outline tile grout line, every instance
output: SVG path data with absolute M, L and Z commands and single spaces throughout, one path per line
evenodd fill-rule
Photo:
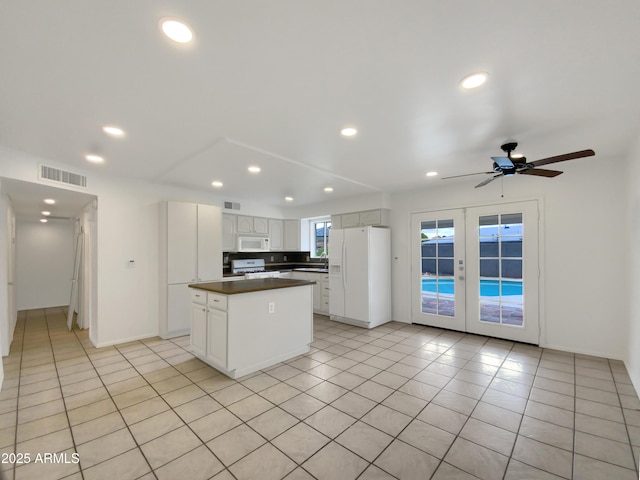
M 154 390 L 158 397 L 162 399 L 169 408 L 169 410 L 173 412 L 184 424 L 196 437 L 206 449 L 210 451 L 213 456 L 218 460 L 223 467 L 221 471 L 228 471 L 233 477 L 233 475 L 229 470 L 227 466 L 221 460 L 211 449 L 207 444 L 208 442 L 204 441 L 193 429 L 188 422 L 187 422 L 176 412 L 174 407 L 170 404 L 167 401 L 163 396 L 165 394 L 161 394 L 146 377 L 143 373 L 141 373 L 135 365 L 131 363 L 129 359 L 123 355 L 120 351 L 116 345 L 116 348 L 123 356 L 136 372 L 144 379 L 148 386 Z M 204 392 L 203 396 L 207 396 L 215 400 L 208 392 L 200 387 L 197 383 L 193 381 L 182 372 L 173 365 L 166 361 L 166 359 L 160 355 L 156 351 L 149 347 L 145 343 L 145 346 L 151 350 L 170 366 L 164 368 L 172 368 L 178 372 L 178 375 L 185 377 L 189 381 L 191 385 L 194 385 Z M 151 467 L 151 466 L 143 452 L 141 446 L 136 438 L 133 434 L 129 428 L 130 433 L 136 444 L 140 450 L 145 459 L 151 468 L 151 470 L 156 477 L 155 473 L 155 469 Z M 197 446 L 193 449 L 187 451 L 158 468 L 160 468 L 190 453 L 201 446 Z M 177 344 L 171 339 L 162 339 L 169 342 L 179 347 L 189 354 L 193 355 L 191 351 L 186 350 L 183 346 Z M 245 422 L 237 416 L 224 405 L 220 404 L 222 408 L 228 412 L 235 417 L 244 424 Z M 168 432 L 165 432 L 163 435 L 170 433 L 177 430 L 183 427 L 178 427 Z M 177 387 L 179 388 L 164 393 L 170 393 L 185 387 Z M 128 428 L 130 427 L 128 423 L 123 419 Z M 140 421 L 143 421 L 153 417 L 154 416 L 146 418 L 146 419 Z M 120 410 L 116 403 L 116 407 L 120 412 Z M 142 401 L 137 403 L 142 403 L 147 400 Z M 139 342 L 144 344 L 143 340 Z M 219 472 L 215 475 L 217 475 L 221 472 Z M 152 373 L 151 371 L 147 373 Z M 156 440 L 154 439 L 148 441 Z M 250 451 L 247 455 L 251 453 Z M 132 406 L 137 404 L 133 404 Z
M 526 410 L 526 406 L 528 403 L 532 393 L 533 389 L 533 381 L 531 387 L 527 396 L 525 406 L 518 425 L 517 431 L 515 433 L 515 438 L 510 452 L 505 470 L 503 474 L 503 480 L 505 479 L 508 473 L 509 467 L 513 459 L 513 457 L 520 432 L 525 416 Z M 533 375 L 535 380 L 536 374 L 540 365 L 542 357 L 542 351 L 537 363 L 535 373 Z M 513 352 L 513 346 L 511 350 Z
M 98 377 L 110 400 L 112 401 L 115 408 L 132 438 L 134 440 L 136 447 L 139 451 L 147 464 L 151 473 L 157 479 L 155 472 L 141 448 L 135 437 L 132 433 L 118 405 L 114 400 L 112 395 L 104 381 L 101 374 L 99 373 L 93 360 L 88 353 L 84 344 L 80 340 L 76 331 L 73 330 L 74 335 L 81 346 Z M 88 467 L 85 469 L 87 470 L 118 456 L 131 451 L 128 450 L 119 454 L 114 457 L 109 458 Z M 80 459 L 80 471 L 84 479 L 84 469 Z M 72 429 L 72 435 L 75 443 L 75 437 Z M 105 436 L 103 435 L 95 439 L 89 440 L 92 441 Z M 114 346 L 120 355 L 122 353 Z M 109 415 L 106 414 L 102 416 Z M 89 421 L 96 420 L 93 419 Z
M 17 455 L 18 435 L 19 416 L 20 408 L 20 392 L 22 376 L 22 368 L 24 349 L 24 345 L 26 333 L 26 325 L 27 315 L 26 313 L 23 321 L 22 336 L 21 341 L 20 362 L 18 370 L 18 380 L 16 402 L 16 406 L 15 425 L 13 453 Z M 11 466 L 12 479 L 15 479 L 15 472 L 17 467 L 15 463 Z
M 639 473 L 639 479 L 640 477 L 640 467 L 637 459 L 633 449 L 633 444 L 630 432 L 628 427 L 627 418 L 625 414 L 625 409 L 623 405 L 618 386 L 618 383 L 615 376 L 609 359 L 607 359 L 607 363 L 609 367 L 610 372 L 614 381 L 614 384 L 623 419 L 628 441 L 636 471 L 636 473 Z
M 383 405 L 386 407 L 394 411 L 399 412 L 410 417 L 409 423 L 396 434 L 395 436 L 391 435 L 392 439 L 388 445 L 372 460 L 370 461 L 349 449 L 336 441 L 335 439 L 351 427 L 348 427 L 338 434 L 333 438 L 329 437 L 329 441 L 310 455 L 303 461 L 299 463 L 284 452 L 280 450 L 277 446 L 272 443 L 272 440 L 268 440 L 261 434 L 250 427 L 247 422 L 252 419 L 260 415 L 259 414 L 245 421 L 235 415 L 228 407 L 243 400 L 248 397 L 241 398 L 227 405 L 221 405 L 221 407 L 239 419 L 241 423 L 240 425 L 246 425 L 259 436 L 265 439 L 265 443 L 272 445 L 276 449 L 292 461 L 295 466 L 293 470 L 298 468 L 312 475 L 301 465 L 313 457 L 327 445 L 333 442 L 341 446 L 353 454 L 364 460 L 368 464 L 365 468 L 358 476 L 362 476 L 370 467 L 374 466 L 377 468 L 382 468 L 373 464 L 389 447 L 395 440 L 399 440 L 399 437 L 413 421 L 415 421 L 420 414 L 431 404 L 436 395 L 445 390 L 448 385 L 455 379 L 457 375 L 467 367 L 473 360 L 470 358 L 459 357 L 460 359 L 464 358 L 465 362 L 462 366 L 458 367 L 452 364 L 437 362 L 446 352 L 454 348 L 456 344 L 459 344 L 464 337 L 464 335 L 456 339 L 455 343 L 448 346 L 447 350 L 442 352 L 438 352 L 438 356 L 431 360 L 429 358 L 429 363 L 421 368 L 420 371 L 409 377 L 388 371 L 389 369 L 396 365 L 401 365 L 416 366 L 414 365 L 400 363 L 404 358 L 411 356 L 425 345 L 435 340 L 444 334 L 442 330 L 438 335 L 428 340 L 420 347 L 415 347 L 415 345 L 403 344 L 402 342 L 417 334 L 415 333 L 409 335 L 384 348 L 378 353 L 374 354 L 363 352 L 370 356 L 368 358 L 381 355 L 380 354 L 385 351 L 393 352 L 396 354 L 403 354 L 403 357 L 395 360 L 392 360 L 393 356 L 389 357 L 381 356 L 384 358 L 393 362 L 389 365 L 372 376 L 368 378 L 353 374 L 364 380 L 357 386 L 352 388 L 346 387 L 340 384 L 331 382 L 331 379 L 343 372 L 348 372 L 349 369 L 356 365 L 364 364 L 365 360 L 357 361 L 344 356 L 345 351 L 341 354 L 335 354 L 327 350 L 337 345 L 339 345 L 346 341 L 358 337 L 354 335 L 342 337 L 345 339 L 337 343 L 333 342 L 329 342 L 329 345 L 325 345 L 324 348 L 316 348 L 315 352 L 311 351 L 311 352 L 302 356 L 310 358 L 313 353 L 321 352 L 325 352 L 332 355 L 332 357 L 323 361 L 315 360 L 321 365 L 328 365 L 333 360 L 337 358 L 346 358 L 356 362 L 356 364 L 346 369 L 340 367 L 336 367 L 340 372 L 328 378 L 316 377 L 321 381 L 316 385 L 320 385 L 323 383 L 330 383 L 346 390 L 338 397 L 332 400 L 328 403 L 320 398 L 314 396 L 313 394 L 307 393 L 313 386 L 304 390 L 302 390 L 286 383 L 286 380 L 281 380 L 268 373 L 269 371 L 262 370 L 252 375 L 248 376 L 247 380 L 259 374 L 263 374 L 273 378 L 279 382 L 279 384 L 286 384 L 299 391 L 292 399 L 304 393 L 322 402 L 323 406 L 315 412 L 308 415 L 302 419 L 298 417 L 294 416 L 296 423 L 278 434 L 274 439 L 278 437 L 296 426 L 302 423 L 311 428 L 317 431 L 314 427 L 306 423 L 307 419 L 319 411 L 327 407 L 333 405 L 331 404 L 349 393 L 353 393 L 359 395 L 353 391 L 359 386 L 369 381 L 381 386 L 389 388 L 390 386 L 371 379 L 380 373 L 384 372 L 393 373 L 403 378 L 404 380 L 402 384 L 392 388 L 390 394 L 379 400 L 368 399 L 374 402 L 374 406 L 358 418 L 353 417 L 355 422 L 350 425 L 352 425 L 357 422 L 361 421 L 362 417 L 375 408 L 382 405 L 389 397 L 400 391 L 402 387 L 415 378 L 418 373 L 425 371 L 431 364 L 438 363 L 444 365 L 453 365 L 458 371 L 452 376 L 447 375 L 448 379 L 447 382 L 440 387 L 433 387 L 438 389 L 437 393 L 428 401 L 426 403 L 417 413 L 408 414 L 403 411 L 398 410 L 392 406 Z M 472 416 L 474 411 L 478 408 L 479 403 L 487 392 L 493 382 L 498 377 L 501 368 L 505 368 L 504 365 L 510 354 L 514 352 L 514 349 L 517 344 L 512 342 L 509 350 L 505 356 L 501 360 L 500 364 L 491 376 L 491 382 L 485 387 L 481 397 L 478 400 L 473 397 L 469 397 L 465 394 L 452 391 L 454 393 L 475 400 L 476 402 L 472 410 L 466 417 L 465 421 L 454 438 L 449 447 L 438 463 L 438 465 L 434 471 L 434 475 L 443 463 L 448 451 L 458 438 L 462 438 L 460 434 Z M 255 390 L 246 386 L 240 381 L 236 379 L 234 383 L 214 391 L 210 393 L 199 385 L 199 381 L 192 380 L 187 374 L 193 370 L 185 373 L 174 365 L 168 362 L 166 358 L 149 346 L 142 341 L 137 341 L 142 345 L 154 352 L 157 356 L 163 360 L 180 375 L 188 380 L 190 385 L 195 385 L 205 392 L 204 393 L 203 397 L 206 396 L 216 400 L 212 395 L 216 392 L 235 385 L 241 385 L 248 389 L 252 393 L 248 396 L 256 395 L 267 400 L 268 402 L 273 403 L 274 406 L 269 409 L 270 410 L 276 407 L 281 408 L 280 404 L 276 404 L 260 394 L 265 389 L 259 390 Z M 200 438 L 182 418 L 177 413 L 174 407 L 166 401 L 161 393 L 152 385 L 150 380 L 145 375 L 141 373 L 136 366 L 132 364 L 130 359 L 126 355 L 126 351 L 124 354 L 116 344 L 115 349 L 132 368 L 136 373 L 142 377 L 146 385 L 150 386 L 153 390 L 164 402 L 173 413 L 177 415 L 183 422 L 205 446 L 213 454 L 215 458 L 218 458 L 212 450 Z M 574 421 L 573 430 L 573 447 L 572 458 L 574 459 L 572 462 L 572 471 L 573 471 L 575 460 L 575 442 L 576 432 L 577 432 L 575 423 L 577 414 L 576 405 L 578 399 L 577 396 L 577 378 L 578 374 L 576 369 L 577 359 L 574 353 L 572 356 L 573 368 L 573 402 L 574 406 L 573 411 L 573 417 Z M 103 386 L 107 391 L 108 396 L 113 402 L 113 396 L 101 376 L 97 371 L 97 369 L 93 361 L 87 353 L 85 346 L 78 336 L 78 333 L 74 331 L 76 340 L 78 341 L 93 369 L 97 374 Z M 54 360 L 59 387 L 62 390 L 62 386 L 60 380 L 60 375 L 57 363 L 55 360 L 56 355 L 54 347 L 54 343 L 51 339 L 51 331 L 47 321 L 47 327 L 51 350 Z M 508 461 L 503 478 L 506 477 L 508 466 L 511 461 L 519 433 L 521 429 L 525 414 L 522 413 L 516 434 L 516 438 L 512 447 L 511 452 L 508 456 Z M 371 344 L 375 341 L 391 334 L 397 333 L 397 331 L 402 329 L 405 327 L 400 327 L 386 332 L 377 337 L 370 338 L 369 341 L 360 346 Z M 153 475 L 156 476 L 155 472 L 144 455 L 137 440 L 133 435 L 126 421 L 125 424 L 129 430 L 129 432 L 138 448 L 147 462 Z M 413 351 L 408 353 L 405 351 L 393 350 L 393 347 L 400 344 L 413 347 Z M 535 373 L 533 374 L 534 380 L 537 376 L 538 372 L 541 367 L 541 364 L 544 353 L 544 349 L 540 349 L 540 356 L 537 363 Z M 628 425 L 626 422 L 626 418 L 623 410 L 623 417 L 626 429 L 630 447 L 633 454 L 633 448 L 631 441 Z M 614 376 L 614 384 L 616 389 L 618 400 L 622 406 L 619 387 Z M 172 344 L 186 352 L 192 354 L 183 346 L 170 339 L 169 340 Z M 290 366 L 301 372 L 293 376 L 296 376 L 302 373 L 305 373 L 309 375 L 316 376 L 314 374 L 308 373 L 310 369 L 303 370 L 292 366 Z M 530 401 L 534 386 L 533 382 L 526 398 L 526 402 Z M 66 401 L 64 401 L 64 392 L 63 395 L 63 400 L 65 407 L 65 413 L 67 416 L 67 422 L 71 430 L 68 414 L 68 410 L 66 410 Z M 22 339 L 23 347 L 26 337 L 26 328 L 23 328 L 22 335 Z M 223 467 L 223 470 L 232 475 L 228 467 L 222 462 L 220 462 Z M 254 452 L 256 448 L 239 459 L 235 460 L 234 464 Z M 483 346 L 486 346 L 489 340 L 485 339 L 481 347 L 474 352 L 477 354 Z M 20 355 L 20 370 L 22 369 L 24 349 Z M 286 361 L 280 363 L 283 365 L 287 365 L 294 362 L 298 357 L 295 359 L 291 359 L 291 361 Z M 334 335 L 343 336 L 339 333 L 333 332 L 322 338 L 327 338 Z M 120 416 L 124 420 L 120 409 L 114 401 L 114 405 Z M 14 444 L 14 451 L 17 444 L 17 428 L 16 428 Z M 172 459 L 170 463 L 194 450 L 191 450 L 174 459 Z M 369 426 L 388 435 L 388 433 L 372 425 Z M 608 367 L 611 374 L 612 372 L 612 366 L 610 361 L 608 361 Z M 543 387 L 536 387 L 546 391 L 553 391 Z M 180 387 L 165 393 L 170 393 L 184 387 Z M 349 347 L 351 352 L 359 349 Z M 75 438 L 72 431 L 71 431 L 74 444 L 75 446 Z M 16 410 L 16 426 L 17 424 L 17 417 L 19 409 Z M 428 455 L 432 455 L 421 449 L 420 450 Z M 351 329 L 344 329 L 343 332 L 347 332 Z M 20 385 L 20 377 L 18 383 L 18 388 Z M 423 400 L 425 399 L 421 397 L 415 397 Z M 19 402 L 19 394 L 16 401 Z M 81 468 L 81 474 L 83 477 L 83 472 Z M 551 445 L 545 442 L 542 442 L 544 444 Z M 135 405 L 143 402 L 139 402 L 133 405 Z M 346 413 L 344 414 L 351 416 L 350 414 Z M 222 435 L 233 429 L 221 434 Z M 131 344 L 127 341 L 127 345 Z M 415 357 L 419 359 L 423 357 Z M 472 372 L 476 370 L 468 370 Z M 467 380 L 459 380 L 462 382 Z M 547 403 L 543 403 L 544 405 L 548 405 Z M 635 462 L 635 454 L 634 456 L 634 464 Z M 536 469 L 540 467 L 532 467 Z M 600 387 L 595 389 L 600 390 Z M 503 428 L 495 425 L 498 428 Z M 553 367 L 550 368 L 555 371 Z M 562 372 L 562 369 L 558 370 Z M 120 381 L 126 381 L 126 379 Z M 562 380 L 556 380 L 560 382 Z M 477 385 L 481 386 L 483 385 L 477 384 Z M 557 425 L 554 422 L 553 425 Z M 322 432 L 318 432 L 323 435 Z M 336 327 L 331 327 L 332 329 Z M 407 444 L 412 446 L 412 444 Z M 490 449 L 492 451 L 496 450 Z M 466 382 L 470 383 L 474 382 Z
M 492 380 L 485 389 L 481 398 L 477 399 L 476 403 L 474 407 L 468 415 L 455 437 L 447 449 L 440 462 L 438 466 L 434 472 L 432 476 L 435 474 L 440 467 L 442 463 L 446 463 L 444 460 L 454 444 L 458 438 L 463 438 L 463 439 L 472 443 L 477 443 L 466 439 L 460 436 L 464 428 L 471 418 L 478 405 L 495 379 L 498 373 L 504 364 L 504 362 L 508 356 L 508 353 L 499 364 L 501 365 L 497 367 L 496 372 L 492 376 Z M 468 472 L 457 466 L 454 467 L 467 473 L 475 477 L 475 475 L 470 472 Z M 450 381 L 442 387 L 441 391 L 444 390 L 454 377 L 452 377 Z M 507 466 L 505 466 L 505 475 L 510 457 L 509 455 L 507 463 Z M 514 342 L 509 351 L 509 352 L 513 351 Z M 487 339 L 482 346 L 484 346 L 488 343 Z M 468 365 L 471 360 L 469 359 L 465 365 Z M 482 349 L 481 346 L 476 353 Z M 493 449 L 488 449 L 493 451 Z M 514 445 L 515 447 L 515 440 Z
M 46 309 L 44 309 L 43 312 L 44 314 L 45 324 L 50 342 L 53 360 L 53 364 L 55 369 L 62 401 L 63 401 L 64 408 L 70 435 L 72 440 L 74 452 L 78 452 L 76 443 L 68 413 L 68 411 L 64 393 L 62 389 L 62 385 L 60 378 L 56 357 L 53 340 L 51 336 L 51 331 L 49 325 L 49 321 Z M 84 479 L 84 474 L 79 459 L 78 466 L 78 470 L 80 473 L 82 479 Z M 25 332 L 26 330 L 26 324 L 25 326 Z

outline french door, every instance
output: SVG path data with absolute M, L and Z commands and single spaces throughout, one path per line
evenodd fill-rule
M 537 200 L 505 204 L 412 214 L 412 322 L 422 324 L 536 344 L 539 344 L 539 310 L 538 299 L 539 277 L 538 251 L 539 221 Z

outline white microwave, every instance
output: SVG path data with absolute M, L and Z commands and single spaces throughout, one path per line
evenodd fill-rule
M 239 252 L 265 252 L 270 250 L 269 238 L 264 236 L 253 236 L 249 237 L 245 236 L 239 236 L 237 246 Z

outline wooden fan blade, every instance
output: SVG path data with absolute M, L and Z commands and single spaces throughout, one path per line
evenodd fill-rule
M 537 160 L 529 163 L 536 167 L 559 162 L 575 159 L 587 157 L 595 155 L 594 151 L 590 149 L 575 152 L 542 159 Z
M 475 186 L 475 188 L 478 188 L 486 185 L 494 180 L 499 177 L 503 175 L 504 174 L 498 174 L 486 180 Z
M 519 173 L 523 174 L 539 176 L 543 177 L 552 178 L 557 176 L 563 173 L 562 171 L 535 168 L 531 168 L 520 172 Z
M 493 172 L 480 172 L 468 174 L 456 175 L 457 176 L 442 177 L 442 180 L 449 179 L 458 178 L 462 177 L 478 175 L 483 174 L 492 174 L 496 172 L 491 171 Z

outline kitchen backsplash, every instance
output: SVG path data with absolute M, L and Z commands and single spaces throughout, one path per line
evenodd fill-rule
M 231 268 L 231 260 L 238 259 L 249 259 L 256 258 L 265 260 L 265 266 L 267 270 L 272 270 L 276 267 L 281 268 L 293 268 L 301 264 L 318 263 L 322 263 L 322 259 L 310 258 L 310 251 L 290 251 L 288 252 L 279 251 L 275 252 L 223 252 L 223 268 L 225 271 Z

